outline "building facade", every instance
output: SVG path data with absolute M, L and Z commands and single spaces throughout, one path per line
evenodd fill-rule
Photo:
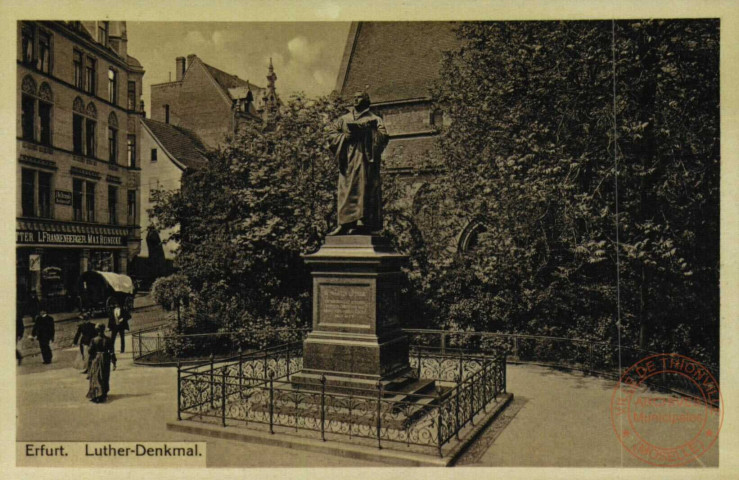
M 269 66 L 268 87 L 260 87 L 216 68 L 202 61 L 196 54 L 176 58 L 176 77 L 175 81 L 151 85 L 151 98 L 150 115 L 151 119 L 183 128 L 197 136 L 207 148 L 214 149 L 237 131 L 242 122 L 260 121 L 276 110 L 279 100 L 275 92 L 276 77 L 271 62 Z
M 50 312 L 71 309 L 76 301 L 76 280 L 82 272 L 89 270 L 127 272 L 129 262 L 139 251 L 141 240 L 139 223 L 140 207 L 140 119 L 144 115 L 141 101 L 143 69 L 140 63 L 127 53 L 126 23 L 101 21 L 24 21 L 17 24 L 17 145 L 16 260 L 17 298 L 20 303 L 28 302 L 34 294 Z
M 183 177 L 189 173 L 200 168 L 207 162 L 204 145 L 194 134 L 180 127 L 150 119 L 142 119 L 141 138 L 141 208 L 142 212 L 141 221 L 142 241 L 140 254 L 137 259 L 135 268 L 137 275 L 148 280 L 165 274 L 174 258 L 177 243 L 168 239 L 173 231 L 158 231 L 154 229 L 146 212 L 154 206 L 154 192 L 158 190 L 171 191 L 180 189 Z

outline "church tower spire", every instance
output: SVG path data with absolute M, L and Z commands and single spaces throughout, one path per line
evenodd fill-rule
M 277 75 L 274 73 L 274 69 L 271 56 L 268 69 L 269 74 L 267 75 L 268 85 L 263 99 L 264 107 L 264 115 L 267 117 L 275 116 L 278 112 L 279 101 L 276 92 L 275 83 L 277 79 Z

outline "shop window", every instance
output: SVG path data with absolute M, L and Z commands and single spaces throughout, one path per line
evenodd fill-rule
M 109 163 L 114 165 L 117 164 L 117 160 L 118 146 L 117 137 L 118 133 L 116 128 L 110 127 L 108 129 L 108 137 L 109 159 Z
M 38 69 L 43 72 L 47 73 L 51 73 L 51 36 L 48 32 L 40 31 L 39 34 L 39 48 Z
M 96 143 L 95 139 L 96 129 L 96 121 L 89 118 L 85 120 L 85 152 L 86 156 L 91 157 L 96 157 Z
M 130 168 L 136 168 L 136 139 L 135 135 L 127 135 L 127 166 Z
M 27 23 L 23 23 L 21 29 L 22 40 L 21 43 L 22 48 L 21 57 L 22 62 L 27 65 L 31 65 L 34 63 L 35 55 L 34 56 L 35 42 L 34 27 Z
M 83 75 L 83 66 L 82 53 L 78 50 L 74 50 L 73 55 L 74 79 L 74 84 L 77 88 L 82 89 L 84 88 Z
M 134 81 L 128 81 L 128 110 L 132 111 L 136 109 L 136 85 Z
M 85 182 L 86 189 L 85 190 L 86 221 L 91 222 L 95 222 L 95 184 L 91 182 Z
M 52 122 L 52 105 L 46 102 L 39 101 L 39 112 L 40 134 L 40 143 L 47 146 L 51 146 L 52 144 L 51 128 Z
M 83 211 L 84 193 L 84 181 L 79 179 L 73 179 L 73 203 L 74 221 L 84 221 Z
M 36 99 L 28 95 L 23 94 L 22 97 L 22 136 L 23 140 L 34 141 L 35 139 L 34 123 L 35 119 L 35 109 Z
M 83 143 L 83 133 L 84 119 L 81 115 L 75 114 L 73 116 L 73 151 L 75 154 L 82 155 L 84 154 Z
M 127 195 L 127 225 L 136 225 L 136 190 L 128 190 Z
M 117 72 L 113 69 L 109 67 L 108 76 L 108 99 L 110 103 L 117 104 Z
M 86 57 L 85 83 L 84 90 L 90 94 L 94 95 L 96 91 L 96 60 L 90 57 Z
M 117 206 L 118 188 L 114 186 L 108 185 L 108 203 L 109 223 L 114 225 L 118 225 L 117 216 Z

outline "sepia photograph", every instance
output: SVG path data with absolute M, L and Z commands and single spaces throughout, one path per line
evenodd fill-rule
M 601 474 L 667 475 L 729 468 L 724 426 L 727 337 L 725 257 L 726 183 L 724 68 L 726 20 L 719 15 L 668 15 L 576 18 L 477 16 L 442 19 L 292 18 L 288 21 L 156 20 L 62 15 L 14 18 L 15 90 L 15 178 L 4 183 L 15 208 L 15 275 L 5 274 L 7 297 L 15 293 L 15 363 L 5 365 L 15 381 L 13 466 L 41 468 L 235 468 L 302 469 L 280 475 L 311 475 L 311 468 L 479 467 L 604 469 Z

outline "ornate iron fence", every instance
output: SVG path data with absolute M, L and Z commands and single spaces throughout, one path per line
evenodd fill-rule
M 411 338 L 412 343 L 437 347 L 443 352 L 460 350 L 483 353 L 497 351 L 506 352 L 508 363 L 523 363 L 572 369 L 609 378 L 618 379 L 623 371 L 643 359 L 658 353 L 642 349 L 583 339 L 486 332 L 469 332 L 419 329 L 407 329 L 403 331 Z M 695 385 L 687 378 L 681 375 L 660 376 L 650 386 L 680 394 L 695 397 Z M 716 365 L 702 364 L 715 379 L 719 382 L 719 369 Z
M 477 414 L 491 406 L 506 389 L 505 357 L 499 356 L 461 354 L 426 348 L 412 348 L 410 364 L 419 379 L 436 380 L 436 388 L 428 394 L 386 391 L 380 382 L 375 391 L 343 387 L 341 392 L 326 389 L 324 377 L 319 388 L 303 388 L 291 382 L 289 377 L 302 369 L 302 344 L 298 342 L 235 357 L 219 362 L 212 361 L 188 367 L 178 366 L 178 418 L 229 425 L 245 425 L 262 427 L 270 432 L 313 432 L 323 440 L 346 436 L 376 443 L 378 448 L 392 443 L 431 449 L 442 455 L 442 449 L 467 426 L 473 423 Z

